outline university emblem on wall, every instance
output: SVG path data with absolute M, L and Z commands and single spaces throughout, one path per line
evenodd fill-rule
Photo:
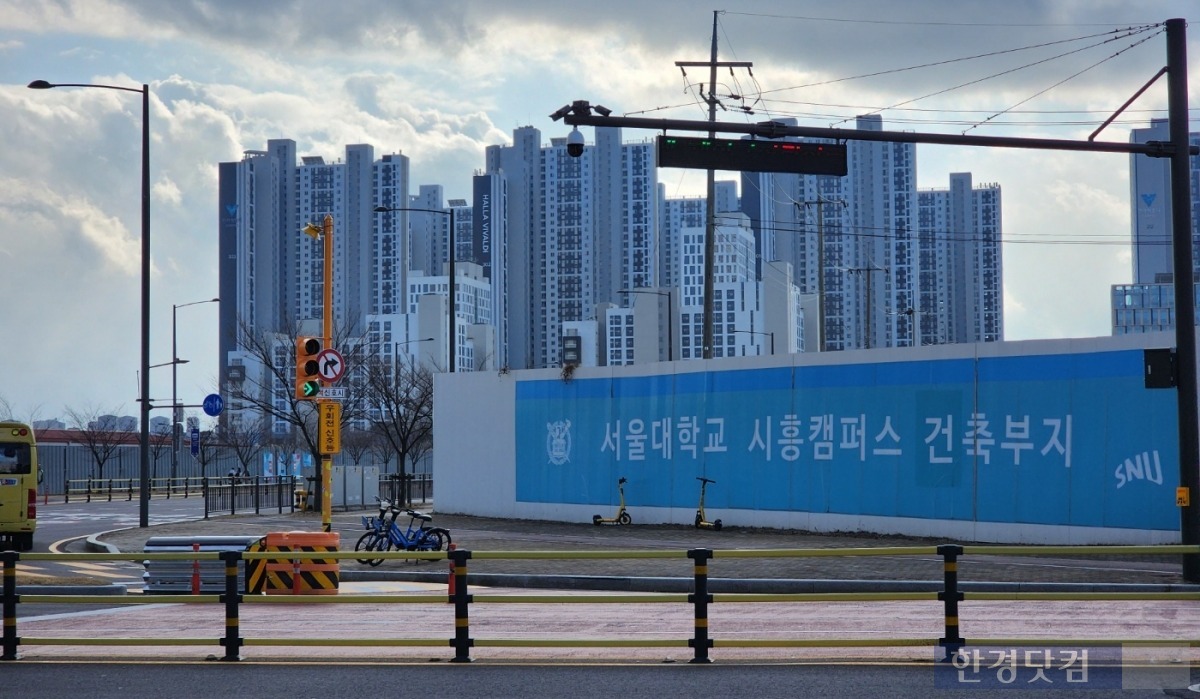
M 571 422 L 567 420 L 561 420 L 547 424 L 547 433 L 546 446 L 549 463 L 556 465 L 563 465 L 569 461 L 572 443 L 570 431 Z

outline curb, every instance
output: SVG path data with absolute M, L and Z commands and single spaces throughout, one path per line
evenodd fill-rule
M 129 593 L 126 584 L 115 584 L 90 586 L 86 585 L 16 585 L 16 593 L 18 597 L 25 595 L 49 595 L 88 596 L 96 595 L 105 596 L 123 596 Z
M 615 576 L 539 575 L 471 573 L 468 584 L 486 587 L 676 593 L 692 593 L 695 579 L 688 577 L 637 577 Z M 767 579 L 708 578 L 710 593 L 729 594 L 815 594 L 881 592 L 888 593 L 941 592 L 942 581 L 900 580 Z M 1179 592 L 1200 593 L 1200 585 L 1188 584 L 1048 583 L 959 582 L 959 589 L 965 592 L 988 593 L 1024 593 L 1031 592 L 1100 593 L 1128 592 L 1145 593 Z M 448 583 L 448 573 L 350 570 L 341 572 L 340 579 L 349 582 L 395 581 L 429 583 Z
M 95 533 L 86 537 L 84 542 L 84 546 L 87 552 L 118 554 L 122 553 L 119 548 L 113 545 L 100 541 L 98 537 L 126 530 L 124 529 L 118 529 Z

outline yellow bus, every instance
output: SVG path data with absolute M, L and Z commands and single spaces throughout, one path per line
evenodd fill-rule
M 33 547 L 33 536 L 36 526 L 36 508 L 37 486 L 39 474 L 35 436 L 33 430 L 27 425 L 15 422 L 0 422 L 0 540 L 16 551 L 30 551 Z

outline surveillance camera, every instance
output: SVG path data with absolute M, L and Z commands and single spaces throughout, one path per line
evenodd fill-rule
M 578 131 L 578 128 L 574 128 L 568 135 L 567 140 L 567 151 L 569 156 L 577 158 L 583 155 L 585 143 L 582 133 Z

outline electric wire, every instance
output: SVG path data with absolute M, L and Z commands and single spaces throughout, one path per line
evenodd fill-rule
M 1064 58 L 1068 56 L 1083 52 L 1125 37 L 1110 38 L 1098 43 L 1065 52 L 983 77 L 900 102 L 885 109 L 902 106 L 974 85 L 1036 66 L 1041 65 Z M 1143 39 L 1125 50 L 1139 44 L 1147 39 Z M 850 120 L 845 118 L 842 122 Z
M 780 117 L 789 116 L 800 119 L 848 121 L 854 117 L 820 112 L 790 112 L 771 108 L 771 104 L 816 104 L 765 96 L 775 93 L 944 65 L 1094 39 L 1101 41 L 1039 61 L 917 98 L 886 107 L 855 107 L 851 105 L 827 105 L 836 108 L 856 109 L 857 114 L 896 110 L 919 111 L 905 106 L 913 102 L 1036 65 L 1157 29 L 1155 33 L 1141 39 L 1113 55 L 1110 59 L 1156 36 L 1163 31 L 1161 22 L 1138 25 L 1076 24 L 1063 26 L 1090 26 L 1121 27 L 1109 31 L 980 54 L 839 78 L 796 86 L 765 90 L 750 70 L 749 74 L 757 90 L 749 95 L 741 88 L 739 80 L 731 69 L 735 85 L 729 95 L 708 95 L 708 99 L 714 99 L 724 110 L 729 111 L 720 97 L 739 100 L 742 105 L 733 109 L 749 116 L 755 114 L 758 109 Z M 1016 111 L 1018 105 L 1002 110 L 970 110 L 993 115 L 985 122 L 995 126 L 1036 125 L 1043 126 L 1079 126 L 1103 123 L 1102 118 L 1091 122 L 1082 120 L 998 120 L 995 115 L 1009 113 L 1034 114 L 1055 114 L 1054 110 Z M 984 122 L 956 119 L 931 119 L 897 118 L 889 115 L 889 121 L 897 123 L 960 126 L 971 128 Z M 974 23 L 911 22 L 906 24 L 922 24 L 934 26 L 979 26 L 984 27 L 1027 26 L 1010 24 Z M 632 115 L 675 109 L 696 104 L 705 98 L 700 98 L 695 102 L 683 105 L 667 105 L 626 113 Z M 969 113 L 963 110 L 920 109 L 924 113 Z M 723 11 L 720 15 L 731 14 L 760 17 L 778 17 L 753 13 L 731 13 Z M 732 50 L 732 43 L 724 23 L 720 23 L 722 33 Z M 792 19 L 838 21 L 828 18 L 796 17 Z M 892 24 L 896 22 L 854 20 L 845 21 Z M 1078 113 L 1077 110 L 1063 110 L 1063 114 Z M 685 92 L 697 83 L 689 83 L 685 87 Z M 1114 123 L 1135 123 L 1131 121 L 1121 120 Z M 1149 110 L 1159 113 L 1163 110 Z

